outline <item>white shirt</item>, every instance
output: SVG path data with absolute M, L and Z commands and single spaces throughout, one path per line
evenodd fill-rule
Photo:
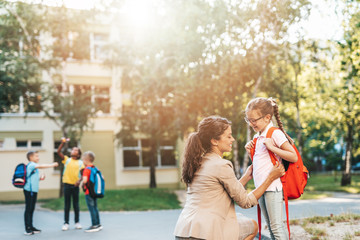
M 254 138 L 258 137 L 255 148 L 255 153 L 253 159 L 253 176 L 256 189 L 265 181 L 273 166 L 270 156 L 266 147 L 264 143 L 269 128 L 273 127 L 273 124 L 270 120 L 270 122 L 260 136 L 258 132 L 254 137 Z M 271 138 L 274 140 L 275 144 L 279 149 L 284 142 L 288 141 L 284 133 L 280 129 L 276 129 L 273 133 Z M 278 178 L 268 187 L 266 191 L 282 191 L 282 184 L 280 178 Z M 274 155 L 278 158 L 281 163 L 281 158 L 276 154 Z

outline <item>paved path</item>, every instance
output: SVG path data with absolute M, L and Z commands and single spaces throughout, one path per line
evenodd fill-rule
M 137 240 L 147 239 L 148 240 L 167 240 L 174 239 L 172 233 L 181 210 L 147 211 L 149 212 L 100 212 L 101 221 L 104 227 L 102 231 L 95 233 L 86 233 L 82 230 L 74 230 L 73 224 L 68 232 L 61 232 L 63 213 L 36 208 L 34 218 L 34 225 L 44 231 L 31 237 L 23 235 L 24 229 L 23 217 L 24 205 L 0 205 L 0 240 L 23 239 L 39 239 L 86 240 L 99 239 L 103 240 L 110 239 Z M 313 216 L 326 216 L 331 214 L 350 213 L 355 213 L 360 214 L 360 195 L 336 194 L 334 197 L 317 200 L 313 200 L 291 201 L 290 208 L 291 219 Z M 235 210 L 242 213 L 251 218 L 256 219 L 256 208 L 249 209 L 245 210 L 238 207 Z M 90 217 L 88 212 L 81 212 L 81 224 L 85 227 L 89 226 L 90 222 Z M 73 220 L 73 214 L 69 215 Z M 264 232 L 265 236 L 268 233 Z

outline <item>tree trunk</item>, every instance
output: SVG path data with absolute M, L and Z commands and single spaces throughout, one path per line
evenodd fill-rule
M 157 153 L 158 147 L 157 140 L 155 144 L 152 144 L 151 149 L 153 153 L 150 162 L 150 183 L 149 187 L 151 188 L 155 188 L 157 187 L 156 180 L 156 168 L 155 170 L 157 159 Z
M 233 143 L 233 156 L 234 154 L 233 158 L 234 162 L 235 174 L 238 179 L 241 177 L 240 170 L 240 165 L 238 159 L 239 155 L 238 152 L 239 152 L 238 147 L 238 143 L 236 139 Z
M 296 103 L 297 113 L 297 147 L 300 154 L 301 157 L 302 155 L 302 129 L 300 119 L 300 114 L 299 105 L 300 104 Z
M 251 156 L 249 156 L 247 151 L 246 150 L 244 156 L 243 160 L 242 173 L 246 173 L 245 172 L 248 166 L 249 162 L 249 157 Z M 247 138 L 246 143 L 250 141 L 251 139 L 251 128 L 247 123 L 247 136 L 246 136 Z
M 155 172 L 155 166 L 153 158 L 151 162 L 150 169 L 150 186 L 148 187 L 152 188 L 156 188 L 157 187 L 156 183 Z
M 62 180 L 63 176 L 64 166 L 63 164 L 60 164 L 61 168 L 60 166 L 60 177 L 59 181 L 60 179 L 59 184 L 60 184 L 59 191 L 59 197 L 60 199 L 63 195 L 63 185 Z
M 295 70 L 295 95 L 296 93 L 295 101 L 296 109 L 297 127 L 297 142 L 298 150 L 300 154 L 301 157 L 302 153 L 302 128 L 300 118 L 299 96 L 298 91 L 298 74 Z
M 345 168 L 342 177 L 341 182 L 341 186 L 343 186 L 350 185 L 351 183 L 351 160 L 351 156 L 353 144 L 353 134 L 354 120 L 352 119 L 350 124 L 349 122 L 347 125 L 348 130 L 347 134 L 346 143 L 345 163 Z

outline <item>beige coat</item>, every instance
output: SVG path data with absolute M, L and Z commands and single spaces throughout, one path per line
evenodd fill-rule
M 203 158 L 202 164 L 200 168 L 196 173 L 192 183 L 188 185 L 186 203 L 182 212 L 177 222 L 174 233 L 177 237 L 191 237 L 209 240 L 237 240 L 239 235 L 239 227 L 235 212 L 234 201 L 243 208 L 249 208 L 258 204 L 257 200 L 252 193 L 248 194 L 244 187 L 235 176 L 232 163 L 227 160 L 221 159 L 220 156 L 214 153 L 208 153 Z

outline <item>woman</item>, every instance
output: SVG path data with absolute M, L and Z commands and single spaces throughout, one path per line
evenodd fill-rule
M 235 176 L 231 162 L 222 158 L 223 153 L 231 151 L 234 138 L 232 137 L 231 124 L 227 119 L 214 116 L 203 119 L 198 126 L 198 132 L 192 133 L 189 137 L 186 147 L 184 157 L 182 177 L 183 181 L 187 184 L 187 198 L 185 206 L 180 216 L 176 225 L 174 234 L 178 240 L 187 239 L 225 240 L 252 239 L 256 236 L 258 228 L 255 221 L 241 216 L 236 216 L 233 200 L 240 206 L 244 208 L 249 208 L 258 204 L 258 200 L 273 181 L 286 173 L 282 165 L 278 165 L 274 166 L 264 183 L 252 192 L 248 194 L 244 186 L 252 177 L 252 165 L 247 169 L 243 177 L 239 181 Z

